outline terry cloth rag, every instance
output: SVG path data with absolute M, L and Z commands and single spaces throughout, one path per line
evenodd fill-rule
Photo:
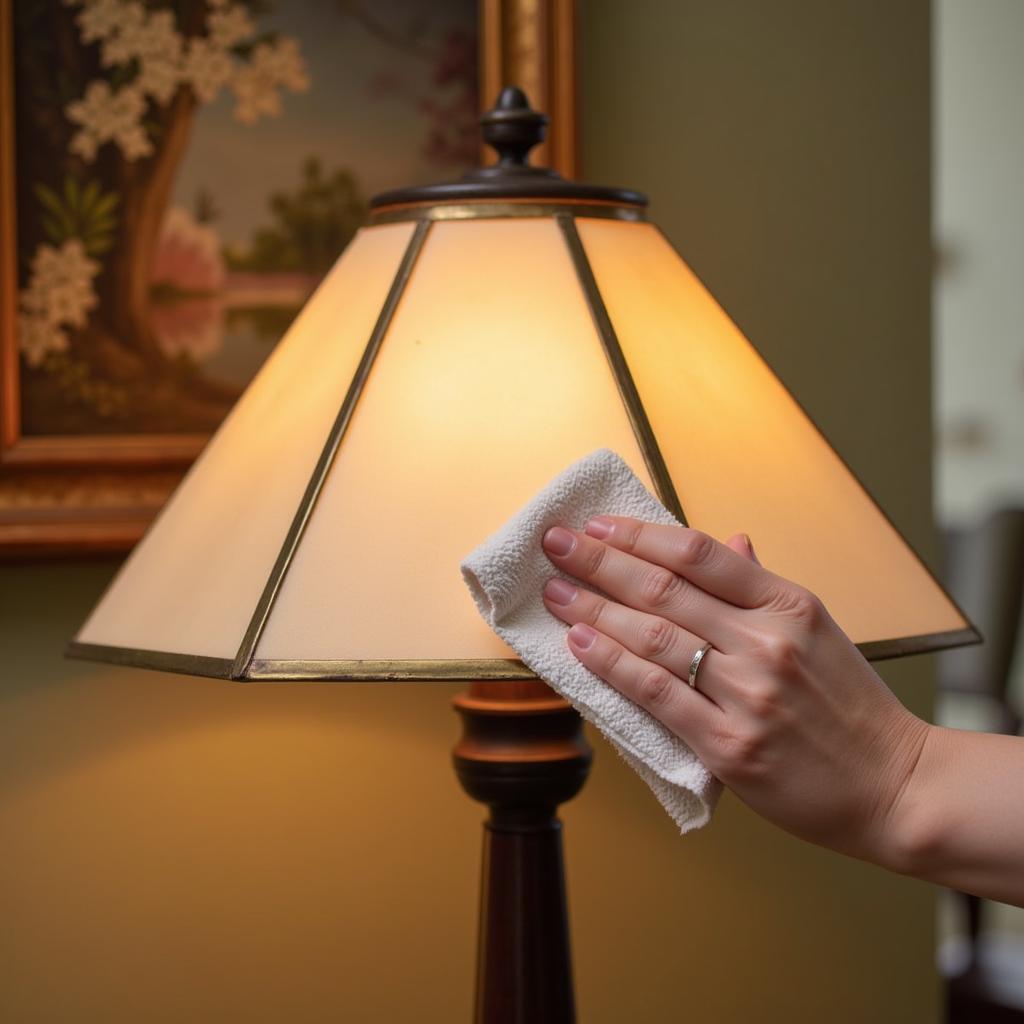
M 675 518 L 652 496 L 617 453 L 602 448 L 571 465 L 461 562 L 461 571 L 480 612 L 495 632 L 518 653 L 524 663 L 600 729 L 647 784 L 684 834 L 709 822 L 722 787 L 685 743 L 644 710 L 583 666 L 568 649 L 566 636 L 569 627 L 546 610 L 541 597 L 544 584 L 551 576 L 571 577 L 556 570 L 543 551 L 541 541 L 546 530 L 555 524 L 581 530 L 590 517 L 602 514 L 629 516 L 659 524 L 680 525 Z

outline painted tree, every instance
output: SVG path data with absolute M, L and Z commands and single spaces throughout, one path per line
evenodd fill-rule
M 246 124 L 282 112 L 281 90 L 304 91 L 310 84 L 297 41 L 258 29 L 259 0 L 177 0 L 173 3 L 132 0 L 63 0 L 63 8 L 46 22 L 64 81 L 80 84 L 80 94 L 61 105 L 58 123 L 41 126 L 55 143 L 64 147 L 64 188 L 35 183 L 46 240 L 39 242 L 32 256 L 27 284 L 20 296 L 19 327 L 22 350 L 29 365 L 39 365 L 49 353 L 66 351 L 71 328 L 110 354 L 112 347 L 132 350 L 135 359 L 151 366 L 162 361 L 152 327 L 150 270 L 161 227 L 198 108 L 228 89 L 235 97 L 235 117 Z

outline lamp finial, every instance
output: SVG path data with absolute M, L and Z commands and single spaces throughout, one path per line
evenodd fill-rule
M 500 166 L 507 168 L 527 167 L 529 151 L 544 140 L 549 117 L 531 108 L 526 94 L 518 87 L 506 86 L 501 92 L 494 106 L 482 115 L 480 121 L 484 141 L 498 153 Z
M 397 189 L 380 194 L 372 199 L 370 205 L 375 216 L 388 207 L 475 201 L 504 202 L 508 200 L 530 200 L 553 203 L 569 201 L 602 203 L 627 206 L 641 211 L 647 204 L 646 196 L 632 190 L 585 184 L 565 180 L 553 168 L 529 164 L 529 152 L 545 139 L 549 118 L 543 113 L 532 108 L 522 88 L 510 85 L 502 89 L 493 107 L 482 115 L 479 120 L 483 141 L 497 152 L 497 163 L 474 168 L 455 181 Z

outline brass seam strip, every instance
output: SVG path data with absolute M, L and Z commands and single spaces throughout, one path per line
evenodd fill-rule
M 234 660 L 230 678 L 238 679 L 245 676 L 272 608 L 332 464 L 399 302 L 431 225 L 431 221 L 423 220 L 417 224 L 400 263 L 382 308 L 300 503 Z
M 663 503 L 678 520 L 686 526 L 687 521 L 666 465 L 600 292 L 593 272 L 572 216 L 567 214 L 558 214 L 556 219 L 564 238 L 595 326 L 649 473 Z
M 495 202 L 466 202 L 387 207 L 371 212 L 368 224 L 372 226 L 390 223 L 425 220 L 439 221 L 483 219 L 552 217 L 564 214 L 595 218 L 639 222 L 647 222 L 646 214 L 643 208 L 594 203 Z
M 416 659 L 388 661 L 384 660 L 257 660 L 253 661 L 242 681 L 350 681 L 377 680 L 392 681 L 525 680 L 538 677 L 518 659 L 500 659 L 434 660 Z M 233 660 L 225 658 L 113 646 L 73 641 L 66 646 L 66 655 L 73 658 L 151 670 L 189 674 L 222 679 L 232 679 Z
M 373 680 L 396 681 L 464 681 L 532 680 L 538 677 L 518 659 L 414 660 L 378 660 L 318 661 L 258 660 L 253 661 L 247 676 L 250 681 L 360 681 Z
M 905 654 L 922 653 L 946 648 L 980 643 L 983 639 L 981 633 L 882 506 L 854 471 L 850 464 L 833 445 L 805 406 L 784 382 L 761 351 L 739 328 L 702 279 L 686 263 L 687 267 L 708 295 L 738 332 L 756 357 L 779 383 L 785 393 L 861 490 L 879 514 L 914 557 L 927 575 L 961 617 L 966 625 L 963 629 L 907 638 L 871 642 L 857 646 L 868 660 L 879 660 L 890 657 L 899 657 Z M 652 225 L 668 248 L 685 264 L 682 255 L 660 227 Z M 873 654 L 867 651 L 883 648 L 894 653 Z M 938 646 L 927 646 L 928 637 L 936 638 Z M 946 642 L 944 638 L 955 636 L 961 638 L 954 642 Z
M 855 645 L 868 662 L 936 652 L 942 650 L 974 644 L 981 642 L 981 636 L 970 624 L 967 628 L 895 639 L 865 642 Z
M 231 679 L 232 659 L 189 654 L 137 649 L 73 641 L 67 645 L 65 653 L 68 657 L 160 671 L 178 672 L 224 679 Z
M 520 660 L 478 659 L 472 660 L 318 661 L 254 660 L 242 681 L 265 682 L 283 681 L 306 682 L 382 681 L 398 682 L 407 681 L 434 682 L 523 680 L 538 678 Z M 176 672 L 231 680 L 233 662 L 229 659 L 100 645 L 72 641 L 65 652 L 69 657 L 157 671 Z M 860 643 L 856 646 L 867 660 L 873 661 L 934 652 L 978 641 L 972 630 L 956 630 L 907 638 Z

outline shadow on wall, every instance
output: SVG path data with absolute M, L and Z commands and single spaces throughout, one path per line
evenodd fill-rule
M 61 652 L 114 570 L 112 564 L 11 566 L 0 569 L 0 761 L 0 847 L 4 852 L 0 897 L 5 909 L 0 938 L 0 1019 L 104 1022 L 145 1019 L 151 1022 L 324 1020 L 325 1008 L 352 1008 L 355 1019 L 401 1020 L 422 1004 L 437 1007 L 437 1019 L 468 1019 L 471 993 L 480 808 L 460 796 L 447 753 L 458 727 L 449 705 L 452 687 L 244 685 L 66 661 Z M 407 963 L 396 978 L 391 951 L 398 943 Z
M 391 745 L 424 747 L 429 724 L 423 706 L 446 709 L 457 687 L 439 684 L 245 684 L 66 660 L 62 650 L 114 572 L 114 563 L 91 564 L 71 572 L 66 565 L 24 565 L 1 570 L 0 620 L 9 639 L 18 641 L 5 650 L 0 696 L 7 725 L 12 730 L 4 745 L 8 760 L 0 781 L 0 792 L 14 790 L 40 779 L 83 768 L 95 761 L 119 757 L 140 745 L 163 742 L 193 732 L 216 730 L 223 735 L 259 727 L 286 730 L 297 722 L 314 723 L 317 730 L 333 733 L 338 743 L 354 743 L 379 752 Z M 253 769 L 266 764 L 265 755 L 251 749 L 245 758 Z M 429 755 L 447 766 L 447 751 L 429 743 Z M 48 722 L 45 731 L 30 728 L 38 715 Z M 452 743 L 458 730 L 455 715 L 449 712 Z M 59 706 L 59 718 L 47 712 L 47 705 Z

